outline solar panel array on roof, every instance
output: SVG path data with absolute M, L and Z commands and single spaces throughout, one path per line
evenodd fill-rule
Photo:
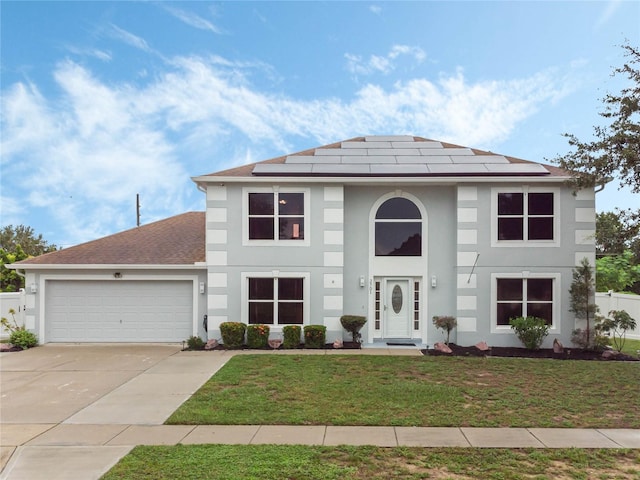
M 338 149 L 334 144 L 330 147 L 322 147 L 296 155 L 287 156 L 282 163 L 257 163 L 252 171 L 254 175 L 275 175 L 360 176 L 433 176 L 466 175 L 545 175 L 551 173 L 543 166 L 534 162 L 513 163 L 504 156 L 484 152 L 477 154 L 471 148 L 457 147 L 448 147 L 439 142 L 423 140 L 408 136 L 374 136 L 365 137 L 364 141 L 346 141 L 341 143 Z

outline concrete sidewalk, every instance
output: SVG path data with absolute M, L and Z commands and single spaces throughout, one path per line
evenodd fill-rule
M 287 354 L 422 355 L 418 349 L 374 349 L 331 351 L 293 351 L 181 352 L 179 346 L 47 346 L 17 354 L 2 354 L 1 371 L 2 401 L 0 434 L 0 480 L 97 480 L 136 445 L 233 444 L 371 445 L 385 447 L 563 448 L 640 448 L 640 430 L 608 429 L 464 428 L 330 426 L 281 426 L 273 425 L 207 426 L 163 425 L 164 421 L 232 356 L 242 354 Z
M 23 441 L 18 447 L 3 447 L 3 454 L 11 457 L 0 477 L 4 480 L 97 480 L 136 445 L 240 444 L 249 445 L 272 444 L 287 445 L 291 444 L 335 446 L 340 445 L 371 445 L 383 447 L 407 446 L 411 447 L 538 448 L 640 448 L 640 430 L 611 429 L 478 428 L 346 426 L 281 426 L 275 425 L 205 426 L 68 424 L 31 426 L 12 425 L 8 432 L 3 429 L 3 436 Z M 27 427 L 28 433 L 20 428 Z

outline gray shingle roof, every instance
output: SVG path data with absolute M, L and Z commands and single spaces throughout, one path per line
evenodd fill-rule
M 118 265 L 189 265 L 205 261 L 205 212 L 189 212 L 82 244 L 15 263 L 16 266 L 39 265 L 99 265 L 103 264 Z

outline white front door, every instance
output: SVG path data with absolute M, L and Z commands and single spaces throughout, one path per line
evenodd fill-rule
M 410 313 L 412 310 L 412 296 L 409 288 L 410 284 L 409 279 L 385 279 L 385 286 L 384 323 L 384 334 L 385 338 L 411 338 L 411 320 Z

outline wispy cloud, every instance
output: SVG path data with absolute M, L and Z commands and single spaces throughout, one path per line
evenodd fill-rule
M 114 24 L 111 24 L 109 32 L 112 37 L 121 41 L 133 47 L 146 52 L 152 52 L 152 50 L 144 39 L 121 28 Z
M 601 14 L 598 18 L 595 24 L 595 29 L 597 30 L 599 29 L 609 22 L 621 5 L 621 0 L 610 0 L 606 2 L 603 2 L 604 8 Z
M 376 15 L 380 15 L 382 11 L 382 7 L 378 5 L 370 5 L 369 9 L 372 13 Z
M 422 63 L 426 58 L 426 54 L 420 47 L 403 45 L 394 45 L 385 56 L 372 55 L 366 60 L 362 56 L 349 53 L 344 54 L 347 61 L 347 70 L 351 73 L 357 75 L 370 75 L 374 73 L 378 73 L 387 74 L 396 68 L 395 62 L 401 56 L 406 56 L 411 58 L 417 63 Z
M 218 27 L 208 20 L 194 13 L 167 5 L 163 5 L 163 8 L 169 13 L 184 23 L 195 28 L 212 32 L 218 34 L 224 33 L 223 30 Z
M 45 208 L 57 222 L 64 222 L 70 239 L 58 243 L 76 243 L 131 226 L 134 193 L 141 193 L 146 221 L 182 212 L 193 205 L 202 208 L 188 176 L 211 172 L 250 160 L 260 160 L 264 151 L 286 153 L 302 138 L 307 145 L 319 145 L 358 135 L 384 133 L 410 133 L 485 149 L 507 138 L 516 126 L 544 104 L 566 93 L 557 76 L 546 72 L 516 80 L 492 80 L 469 83 L 462 69 L 436 79 L 414 78 L 385 88 L 370 82 L 345 99 L 330 98 L 302 99 L 258 89 L 251 82 L 253 72 L 265 65 L 237 63 L 220 57 L 177 57 L 165 65 L 165 70 L 139 85 L 104 83 L 86 67 L 68 60 L 57 65 L 53 75 L 63 95 L 46 99 L 34 85 L 18 83 L 3 91 L 2 118 L 2 162 L 20 170 L 15 182 L 30 192 L 24 203 L 25 208 Z M 405 54 L 421 58 L 421 52 L 400 46 L 391 50 L 385 58 L 391 60 Z M 8 192 L 3 192 L 9 204 L 18 200 Z
M 71 45 L 67 45 L 66 48 L 69 52 L 75 55 L 87 57 L 93 57 L 105 62 L 108 62 L 112 60 L 112 56 L 111 52 L 95 48 L 81 48 Z

